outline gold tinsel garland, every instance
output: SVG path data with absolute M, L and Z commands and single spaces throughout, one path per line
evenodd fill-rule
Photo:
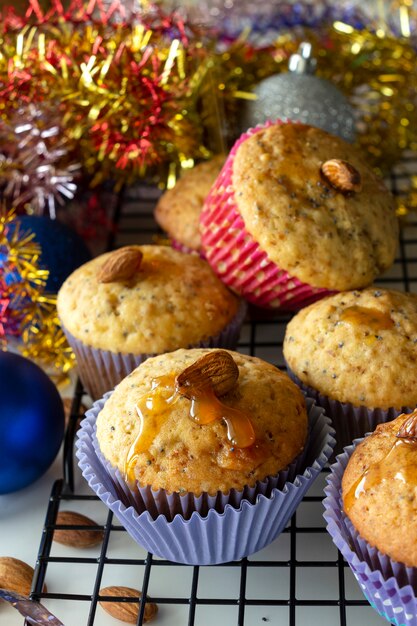
M 338 85 L 358 111 L 358 143 L 369 159 L 381 171 L 387 172 L 405 149 L 417 149 L 417 55 L 411 39 L 367 28 L 359 29 L 338 20 L 328 21 L 312 29 L 300 23 L 291 27 L 281 25 L 274 42 L 264 47 L 251 43 L 244 33 L 234 39 L 221 41 L 221 33 L 205 32 L 175 12 L 152 7 L 148 11 L 123 19 L 122 5 L 113 2 L 108 10 L 99 0 L 88 3 L 72 0 L 65 9 L 60 0 L 53 0 L 49 13 L 42 10 L 36 0 L 31 0 L 31 9 L 25 17 L 17 18 L 10 9 L 3 9 L 0 53 L 0 97 L 5 98 L 0 118 L 9 123 L 13 111 L 24 102 L 35 104 L 47 101 L 55 105 L 62 116 L 63 130 L 70 144 L 77 146 L 77 158 L 85 173 L 93 176 L 93 186 L 110 178 L 120 185 L 133 182 L 159 167 L 165 170 L 175 163 L 188 168 L 192 161 L 207 158 L 213 150 L 229 146 L 233 139 L 234 123 L 239 113 L 239 98 L 246 97 L 256 83 L 272 74 L 286 71 L 288 59 L 302 40 L 310 41 L 318 58 L 318 74 Z M 221 132 L 227 125 L 228 146 L 221 146 Z
M 224 52 L 219 55 L 218 88 L 222 93 L 227 118 L 238 118 L 239 98 L 251 98 L 251 89 L 258 81 L 271 75 L 287 71 L 288 59 L 295 52 L 302 41 L 310 41 L 318 61 L 317 76 L 325 78 L 340 88 L 354 107 L 357 117 L 357 143 L 370 163 L 381 173 L 387 173 L 406 149 L 417 150 L 417 53 L 408 39 L 387 35 L 381 36 L 366 30 L 358 30 L 346 24 L 336 22 L 314 30 L 300 27 L 278 35 L 273 45 L 254 51 L 249 44 L 241 40 L 236 41 Z
M 70 144 L 78 146 L 75 157 L 82 165 L 83 173 L 92 177 L 92 186 L 111 178 L 119 186 L 143 177 L 147 170 L 168 162 L 182 162 L 206 157 L 209 153 L 203 142 L 203 130 L 197 111 L 198 94 L 208 69 L 210 44 L 200 30 L 187 24 L 174 13 L 167 15 L 155 9 L 128 22 L 115 20 L 115 6 L 106 11 L 98 0 L 94 0 L 88 4 L 74 0 L 66 10 L 59 0 L 54 0 L 50 11 L 45 14 L 35 0 L 31 1 L 32 10 L 23 18 L 17 18 L 9 7 L 3 11 L 0 56 L 0 97 L 4 104 L 0 111 L 3 122 L 8 124 L 18 105 L 40 105 L 46 101 L 60 112 L 63 130 Z
M 0 212 L 0 347 L 5 351 L 11 342 L 25 356 L 45 367 L 57 383 L 65 382 L 68 374 L 75 362 L 74 356 L 67 343 L 59 322 L 56 307 L 56 295 L 46 293 L 45 288 L 49 275 L 49 271 L 41 267 L 39 261 L 41 251 L 39 245 L 33 241 L 34 234 L 23 231 L 13 211 L 7 211 L 3 206 Z

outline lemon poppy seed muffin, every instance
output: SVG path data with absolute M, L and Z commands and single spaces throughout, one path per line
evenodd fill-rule
M 206 262 L 198 258 L 192 258 L 166 246 L 143 245 L 138 247 L 143 256 L 138 270 L 130 279 L 105 283 L 99 281 L 98 272 L 107 260 L 116 255 L 118 251 L 104 254 L 79 268 L 69 277 L 59 293 L 58 310 L 60 318 L 67 329 L 85 343 L 106 350 L 121 352 L 164 352 L 195 343 L 216 335 L 226 326 L 237 313 L 239 301 L 216 277 Z
M 192 492 L 195 497 L 204 492 L 214 494 L 219 491 L 226 493 L 233 489 L 241 490 L 287 467 L 304 448 L 307 432 L 307 414 L 303 395 L 294 383 L 275 367 L 257 358 L 229 352 L 238 369 L 238 378 L 230 390 L 219 400 L 228 407 L 240 411 L 249 419 L 255 435 L 254 443 L 245 447 L 240 447 L 228 438 L 228 431 L 224 421 L 217 419 L 208 423 L 195 422 L 191 417 L 192 399 L 179 395 L 175 401 L 164 402 L 163 398 L 171 398 L 175 392 L 175 378 L 187 368 L 198 363 L 202 357 L 218 357 L 219 350 L 194 349 L 177 351 L 149 359 L 119 384 L 97 417 L 97 438 L 101 451 L 107 460 L 130 480 L 137 480 L 140 485 L 150 485 L 153 490 L 163 489 L 169 492 Z M 161 393 L 155 386 L 161 378 L 164 386 Z
M 298 312 L 289 323 L 286 329 L 284 344 L 284 355 L 290 372 L 306 387 L 306 391 L 332 416 L 338 439 L 339 447 L 350 444 L 353 439 L 375 429 L 377 423 L 393 419 L 406 407 L 414 408 L 417 404 L 417 377 L 415 364 L 417 359 L 417 295 L 379 288 L 368 288 L 361 291 L 353 291 L 336 294 L 313 304 Z
M 250 130 L 239 139 L 233 148 L 205 203 L 201 216 L 203 249 L 205 256 L 220 277 L 233 289 L 259 306 L 296 310 L 331 291 L 339 291 L 365 287 L 393 264 L 398 240 L 398 222 L 392 197 L 382 181 L 364 161 L 360 152 L 349 143 L 320 129 L 303 124 L 283 123 L 278 121 Z
M 335 545 L 349 565 L 360 586 L 361 590 L 372 607 L 392 624 L 414 625 L 417 612 L 417 583 L 416 578 L 417 556 L 417 517 L 416 513 L 417 491 L 417 411 L 413 410 L 377 427 L 371 434 L 347 447 L 331 466 L 325 490 L 324 511 L 328 531 Z
M 357 445 L 349 460 L 342 479 L 342 493 L 344 510 L 361 537 L 381 552 L 409 567 L 417 567 L 417 427 L 417 410 L 410 414 L 402 414 L 391 422 L 379 425 L 374 432 Z
M 341 290 L 367 286 L 393 263 L 397 244 L 398 230 L 392 198 L 384 184 L 365 163 L 355 147 L 341 139 L 316 128 L 298 124 L 284 124 L 271 127 L 255 135 L 242 145 L 235 158 L 233 170 L 233 184 L 238 191 L 237 203 L 247 229 L 265 250 L 270 259 L 302 281 L 317 287 Z M 337 159 L 349 163 L 360 174 L 361 188 L 356 191 L 344 192 L 343 188 L 337 188 L 338 183 L 335 175 L 334 181 L 323 176 L 322 165 L 331 159 Z
M 112 388 L 147 356 L 195 345 L 218 345 L 235 348 L 244 312 L 238 298 L 229 291 L 215 275 L 207 263 L 199 258 L 184 254 L 169 247 L 144 245 L 126 247 L 100 256 L 79 268 L 66 280 L 58 294 L 57 309 L 62 325 L 76 354 L 81 377 L 95 399 Z
M 154 214 L 156 222 L 172 239 L 176 246 L 180 244 L 185 250 L 200 251 L 201 247 L 201 238 L 199 230 L 199 218 L 204 201 L 210 190 L 225 160 L 225 155 L 220 154 L 205 162 L 199 164 L 183 173 L 177 182 L 174 188 L 165 191 L 156 205 Z
M 291 371 L 305 384 L 332 398 L 357 405 L 386 409 L 390 407 L 415 406 L 417 402 L 417 375 L 415 365 L 417 358 L 417 295 L 378 288 L 369 288 L 362 291 L 345 292 L 327 298 L 308 307 L 297 313 L 287 326 L 284 344 L 284 356 Z
M 96 401 L 82 422 L 77 438 L 77 454 L 81 471 L 88 484 L 119 520 L 134 541 L 156 556 L 175 562 L 197 565 L 209 565 L 237 561 L 266 547 L 282 532 L 305 494 L 329 459 L 334 443 L 330 419 L 310 399 L 306 400 L 296 385 L 275 367 L 259 359 L 227 350 L 197 349 L 177 351 L 149 358 L 121 382 L 113 392 Z

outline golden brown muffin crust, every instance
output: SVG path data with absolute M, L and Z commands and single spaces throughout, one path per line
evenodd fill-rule
M 190 170 L 184 172 L 177 182 L 174 188 L 166 191 L 161 197 L 154 211 L 155 220 L 167 234 L 177 241 L 193 250 L 199 251 L 201 247 L 201 238 L 199 230 L 199 220 L 204 201 L 210 190 L 225 161 L 225 155 L 217 155 L 210 160 L 199 164 Z
M 369 288 L 362 291 L 345 292 L 331 296 L 309 306 L 297 313 L 287 326 L 284 343 L 284 355 L 289 367 L 303 383 L 336 400 L 370 408 L 413 407 L 417 405 L 417 295 L 378 288 Z
M 374 433 L 366 438 L 354 451 L 349 461 L 342 480 L 342 492 L 345 511 L 362 537 L 372 545 L 395 560 L 413 567 L 417 567 L 417 443 L 398 441 L 396 435 L 409 416 L 402 415 L 391 422 L 379 425 Z
M 249 415 L 256 435 L 256 445 L 246 448 L 236 448 L 228 441 L 223 420 L 199 426 L 189 415 L 191 400 L 181 397 L 171 406 L 147 451 L 137 457 L 135 475 L 141 484 L 178 492 L 190 491 L 197 495 L 203 491 L 213 493 L 220 491 L 227 492 L 232 488 L 241 489 L 285 468 L 304 448 L 307 430 L 307 416 L 303 395 L 287 376 L 271 365 L 256 358 L 230 352 L 239 368 L 237 388 L 222 399 L 228 406 L 242 409 Z M 152 380 L 159 376 L 176 375 L 209 351 L 203 349 L 181 350 L 149 359 L 119 384 L 97 418 L 97 437 L 104 456 L 123 473 L 128 454 L 139 433 L 139 422 L 136 407 L 145 393 L 151 389 Z
M 238 209 L 242 216 L 247 230 L 277 265 L 302 281 L 317 287 L 340 290 L 365 287 L 393 264 L 398 238 L 398 225 L 392 197 L 383 183 L 364 162 L 355 148 L 341 139 L 316 128 L 301 124 L 281 124 L 267 128 L 253 135 L 238 148 L 233 164 L 233 183 Z M 327 183 L 320 173 L 321 164 L 331 159 L 341 159 L 349 162 L 359 171 L 362 179 L 362 191 L 345 195 Z
M 58 294 L 58 314 L 65 328 L 84 343 L 103 350 L 126 353 L 159 353 L 198 343 L 219 334 L 237 313 L 239 301 L 219 280 L 206 262 L 197 257 L 181 253 L 166 246 L 145 246 L 137 246 L 143 253 L 142 263 L 137 273 L 129 280 L 106 283 L 99 283 L 97 275 L 111 253 L 101 255 L 79 268 L 65 281 Z

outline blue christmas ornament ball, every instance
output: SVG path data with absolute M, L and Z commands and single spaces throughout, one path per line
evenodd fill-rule
M 54 384 L 41 368 L 31 361 L 17 354 L 0 351 L 0 428 L 2 434 L 0 438 L 0 494 L 10 493 L 21 489 L 31 484 L 44 474 L 56 457 L 64 435 L 64 409 L 62 400 Z
M 34 233 L 34 241 L 39 244 L 41 251 L 39 264 L 43 268 L 49 270 L 49 275 L 45 290 L 50 293 L 57 293 L 65 279 L 77 268 L 91 259 L 91 254 L 84 240 L 74 231 L 61 222 L 53 220 L 46 216 L 23 215 L 18 217 L 17 221 L 20 225 L 20 232 Z

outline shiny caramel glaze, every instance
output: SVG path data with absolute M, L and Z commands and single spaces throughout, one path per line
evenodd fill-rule
M 172 405 L 180 398 L 180 394 L 175 385 L 175 377 L 167 375 L 151 380 L 151 390 L 138 400 L 136 409 L 140 422 L 139 432 L 127 455 L 124 470 L 125 480 L 134 480 L 134 471 L 140 455 L 148 450 L 157 436 L 164 422 L 167 418 L 167 413 Z M 211 386 L 208 382 L 205 386 L 189 389 L 191 400 L 189 411 L 190 418 L 200 425 L 206 425 L 218 420 L 224 420 L 227 427 L 227 438 L 233 447 L 246 448 L 255 443 L 255 434 L 250 418 L 244 411 L 229 406 L 217 398 Z
M 156 378 L 151 381 L 151 389 L 139 398 L 135 408 L 139 421 L 139 429 L 136 437 L 127 453 L 124 465 L 124 472 L 125 479 L 130 481 L 134 480 L 134 470 L 140 454 L 147 452 L 161 428 L 166 418 L 166 413 L 169 409 L 171 405 L 179 399 L 179 395 L 175 389 L 173 376 L 167 375 Z
M 397 436 L 403 424 L 410 418 L 403 414 L 391 422 L 379 425 L 373 434 L 365 438 L 354 451 L 343 476 L 342 485 L 342 493 L 344 510 L 362 537 L 372 545 L 395 560 L 402 562 L 409 566 L 417 567 L 417 442 L 410 438 L 401 438 Z
M 214 421 L 223 419 L 227 427 L 227 437 L 232 445 L 238 448 L 246 448 L 252 445 L 255 441 L 255 435 L 250 416 L 243 410 L 229 406 L 217 398 L 212 389 L 208 386 L 205 390 L 193 393 L 190 411 L 190 416 L 199 424 L 208 424 Z
M 394 327 L 394 322 L 389 313 L 373 308 L 354 305 L 344 309 L 340 316 L 340 320 L 356 327 L 360 325 L 365 326 L 368 331 L 375 333 L 379 333 L 380 331 L 390 329 Z
M 370 465 L 344 495 L 344 509 L 348 513 L 355 504 L 357 499 L 375 489 L 379 487 L 382 482 L 388 480 L 399 480 L 405 483 L 417 485 L 417 474 L 406 460 L 415 462 L 416 458 L 416 442 L 411 440 L 397 438 L 394 442 L 387 455 L 378 462 Z M 406 469 L 402 469 L 405 464 Z

